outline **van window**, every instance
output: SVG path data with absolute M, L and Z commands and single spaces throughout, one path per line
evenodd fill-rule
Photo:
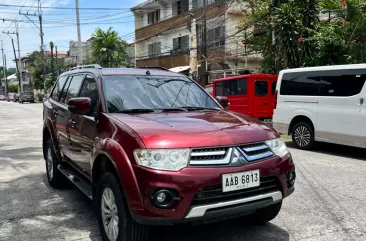
M 362 74 L 352 73 L 346 73 L 343 71 L 323 71 L 327 73 L 321 77 L 320 96 L 335 96 L 344 97 L 356 95 L 360 93 L 365 83 L 366 74 Z
M 264 96 L 268 95 L 268 82 L 266 81 L 256 81 L 255 84 L 255 92 L 256 96 Z
M 235 79 L 233 80 L 223 80 L 225 81 L 216 82 L 215 86 L 215 90 L 216 96 L 228 96 L 243 95 L 247 94 L 247 79 Z
M 272 96 L 274 96 L 277 84 L 277 81 L 273 81 L 272 84 L 272 88 L 271 93 L 272 91 Z
M 319 94 L 319 87 L 321 79 L 319 76 L 318 72 L 297 72 L 295 73 L 287 73 L 283 74 L 280 92 L 281 95 L 290 95 L 311 96 L 318 96 Z
M 56 101 L 60 101 L 59 100 L 61 96 L 61 93 L 63 89 L 63 87 L 66 81 L 68 76 L 61 76 L 56 83 L 56 84 L 51 95 L 51 98 Z

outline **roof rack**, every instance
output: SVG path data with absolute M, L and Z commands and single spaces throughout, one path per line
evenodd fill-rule
M 140 66 L 142 67 L 137 67 L 135 68 L 142 69 L 156 69 L 160 70 L 171 71 L 168 69 L 163 67 L 155 66 L 143 66 L 145 67 Z
M 88 65 L 84 65 L 71 68 L 68 70 L 70 71 L 78 69 L 91 68 L 102 69 L 102 67 L 98 64 L 92 64 Z

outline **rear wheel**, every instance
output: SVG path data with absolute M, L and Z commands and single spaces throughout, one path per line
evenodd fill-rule
M 113 174 L 106 172 L 101 178 L 97 186 L 96 201 L 95 205 L 96 205 L 98 219 L 101 235 L 104 241 L 146 241 L 148 238 L 149 230 L 149 226 L 138 224 L 132 218 L 123 194 L 117 181 Z
M 299 149 L 308 150 L 312 148 L 314 141 L 314 131 L 313 129 L 308 123 L 304 122 L 300 122 L 296 124 L 295 124 L 292 130 L 292 139 L 293 141 Z

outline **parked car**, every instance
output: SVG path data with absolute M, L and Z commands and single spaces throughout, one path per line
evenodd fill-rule
M 6 96 L 4 95 L 0 95 L 0 100 L 7 100 Z
M 34 103 L 35 101 L 34 95 L 33 92 L 24 92 L 20 94 L 19 99 L 19 103 L 29 102 L 30 103 Z
M 7 102 L 12 101 L 14 97 L 14 95 L 17 93 L 8 93 L 7 100 Z
M 211 95 L 213 94 L 213 84 L 209 84 L 205 86 L 204 87 L 205 91 Z
M 365 64 L 359 65 L 352 65 L 330 66 L 307 68 L 284 70 L 279 73 L 278 83 L 276 92 L 277 100 L 277 104 L 274 115 L 274 126 L 280 133 L 292 135 L 292 139 L 298 148 L 305 149 L 310 149 L 313 145 L 314 141 L 318 141 L 334 143 L 351 146 L 366 148 L 366 107 L 365 103 L 366 95 L 366 84 L 365 86 L 366 75 Z
M 250 220 L 258 224 L 266 223 L 276 217 L 281 208 L 282 200 L 294 192 L 295 168 L 292 158 L 280 136 L 273 128 L 256 119 L 236 113 L 230 113 L 224 109 L 228 102 L 227 97 L 219 97 L 217 101 L 197 84 L 186 76 L 168 71 L 150 68 L 138 69 L 109 68 L 104 69 L 97 65 L 76 68 L 64 73 L 58 79 L 48 99 L 44 104 L 43 151 L 46 162 L 46 172 L 49 183 L 52 187 L 59 188 L 66 184 L 65 176 L 94 202 L 103 240 L 147 240 L 149 225 L 169 225 L 181 223 L 193 223 L 211 221 L 243 215 L 251 215 Z
M 257 118 L 267 123 L 271 123 L 273 114 L 275 98 L 274 99 L 274 94 L 276 87 L 277 75 L 261 74 L 246 74 L 248 75 L 235 76 L 213 80 L 213 97 L 221 96 L 225 96 L 229 99 L 230 105 L 229 110 L 242 114 Z
M 19 96 L 21 95 L 16 93 L 13 98 L 14 103 L 15 102 L 19 101 Z
M 42 102 L 43 100 L 43 103 L 48 100 L 49 96 L 49 94 L 45 94 L 43 97 Z

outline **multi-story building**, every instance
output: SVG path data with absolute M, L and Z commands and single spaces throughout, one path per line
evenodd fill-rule
M 80 61 L 79 60 L 80 56 L 79 55 L 80 48 L 79 47 L 78 41 L 74 41 L 72 40 L 70 41 L 69 42 L 69 48 L 68 55 L 65 60 L 65 64 L 68 66 L 73 66 L 79 64 Z M 89 38 L 87 41 L 83 42 L 81 42 L 82 50 L 83 62 L 88 63 L 90 58 L 92 42 L 93 38 Z
M 234 0 L 230 1 L 218 0 L 148 0 L 130 9 L 134 13 L 135 25 L 135 47 L 136 67 L 151 66 L 159 66 L 167 68 L 171 68 L 181 66 L 189 66 L 190 54 L 193 38 L 197 39 L 198 61 L 199 65 L 207 64 L 210 75 L 209 80 L 223 76 L 223 72 L 232 73 L 239 69 L 254 71 L 259 67 L 260 57 L 259 53 L 251 51 L 242 44 L 244 34 L 238 31 L 237 27 L 242 17 L 242 13 L 245 6 L 243 2 Z M 191 32 L 190 23 L 194 17 L 196 22 L 196 33 Z M 204 31 L 204 20 L 206 20 L 206 42 L 204 43 L 202 38 Z M 202 55 L 202 51 L 205 44 L 207 47 L 207 56 Z

